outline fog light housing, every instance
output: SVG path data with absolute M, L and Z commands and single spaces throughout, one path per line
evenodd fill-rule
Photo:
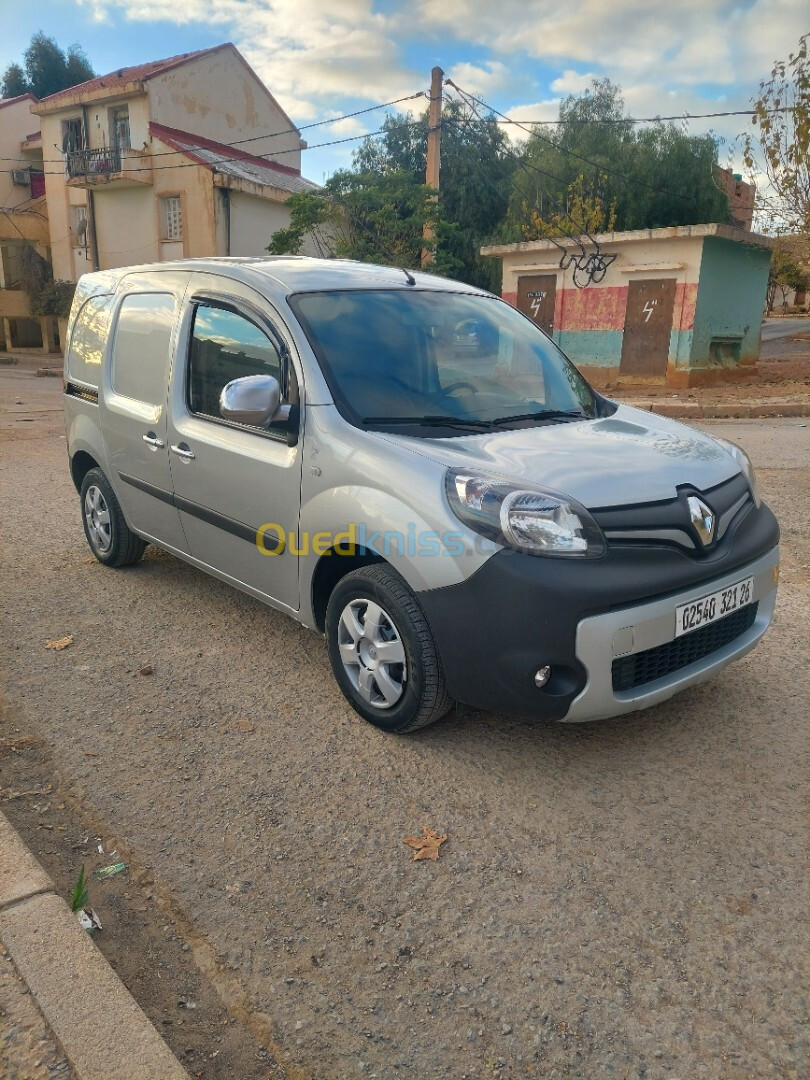
M 535 674 L 534 678 L 535 684 L 538 688 L 543 688 L 548 682 L 551 676 L 551 667 L 547 665 L 539 668 Z

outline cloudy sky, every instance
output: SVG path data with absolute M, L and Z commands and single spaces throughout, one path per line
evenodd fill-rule
M 557 0 L 221 0 L 40 0 L 36 5 L 1 0 L 3 33 L 0 39 L 0 69 L 20 57 L 33 32 L 42 29 L 64 46 L 78 40 L 99 73 L 230 40 L 240 49 L 297 125 L 318 122 L 428 88 L 432 66 L 440 65 L 455 82 L 516 119 L 537 120 L 556 118 L 560 96 L 585 89 L 593 76 L 608 76 L 622 86 L 629 111 L 636 117 L 744 109 L 776 58 L 786 58 L 810 24 L 806 0 L 580 0 L 562 4 Z M 375 112 L 303 132 L 311 144 L 376 131 L 384 113 Z M 304 155 L 303 172 L 316 181 L 350 161 L 353 143 L 331 148 L 313 148 Z M 690 123 L 692 133 L 712 129 L 730 141 L 748 122 L 742 117 Z

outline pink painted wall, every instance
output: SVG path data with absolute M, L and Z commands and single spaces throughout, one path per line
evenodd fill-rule
M 607 330 L 623 331 L 624 327 L 628 290 L 628 284 L 614 286 L 582 289 L 572 288 L 557 290 L 555 304 L 554 331 Z M 693 330 L 698 288 L 697 282 L 676 282 L 673 317 L 673 330 Z M 505 291 L 501 296 L 515 307 L 517 303 L 517 292 Z

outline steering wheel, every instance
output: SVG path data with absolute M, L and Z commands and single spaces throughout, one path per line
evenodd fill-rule
M 465 389 L 474 394 L 478 394 L 478 390 L 472 383 L 465 381 L 456 381 L 441 389 L 435 392 L 432 396 L 440 400 L 458 390 Z

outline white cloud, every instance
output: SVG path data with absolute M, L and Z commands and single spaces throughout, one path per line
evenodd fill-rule
M 675 85 L 726 84 L 755 81 L 770 70 L 773 60 L 795 49 L 806 15 L 806 0 L 758 0 L 746 6 L 735 0 L 680 0 L 676 3 L 652 3 L 648 0 L 583 0 L 563 8 L 554 0 L 501 0 L 497 5 L 481 4 L 479 0 L 417 0 L 415 23 L 436 35 L 448 35 L 508 55 L 520 52 L 548 61 L 572 62 L 592 66 L 620 82 L 657 81 Z
M 528 125 L 534 122 L 555 120 L 558 116 L 560 102 L 560 98 L 553 98 L 534 103 L 520 104 L 502 110 L 509 119 Z M 509 138 L 515 143 L 524 143 L 529 137 L 531 128 L 525 128 L 514 125 L 506 125 L 504 129 Z
M 102 20 L 118 13 L 129 21 L 148 22 L 163 20 L 181 25 L 197 21 L 224 28 L 223 37 L 230 37 L 289 114 L 300 122 L 322 113 L 324 104 L 338 98 L 389 100 L 417 91 L 425 82 L 424 73 L 411 71 L 401 60 L 399 43 L 391 32 L 392 19 L 373 11 L 373 0 L 344 0 L 330 4 L 317 0 L 187 0 L 181 5 L 174 0 L 77 0 Z
M 565 69 L 561 76 L 552 81 L 551 90 L 559 94 L 579 94 L 589 89 L 594 79 L 599 78 L 593 71 L 581 74 L 571 69 Z
M 367 134 L 371 129 L 360 121 L 360 119 L 355 117 L 346 117 L 341 119 L 337 120 L 326 128 L 331 134 L 338 138 L 344 138 Z
M 496 61 L 488 61 L 482 66 L 478 66 L 471 63 L 463 62 L 455 64 L 445 75 L 463 88 L 470 93 L 483 96 L 497 91 L 508 84 L 511 72 L 503 63 Z

